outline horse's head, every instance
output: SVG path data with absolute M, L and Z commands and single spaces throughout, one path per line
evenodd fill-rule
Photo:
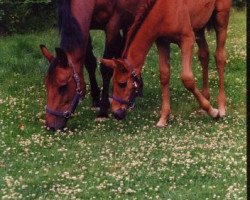
M 124 118 L 125 118 L 127 109 L 135 104 L 134 103 L 135 99 L 138 95 L 138 93 L 142 86 L 141 84 L 142 84 L 141 80 L 127 60 L 119 59 L 101 59 L 101 61 L 104 65 L 113 69 L 114 70 L 113 79 L 113 100 L 111 104 L 111 109 L 113 114 L 116 119 L 120 120 Z
M 82 76 L 81 74 L 77 74 L 75 67 L 70 63 L 65 52 L 60 48 L 56 48 L 56 56 L 53 56 L 45 46 L 41 45 L 40 47 L 43 55 L 49 61 L 50 65 L 47 74 L 45 78 L 45 84 L 47 92 L 47 97 L 46 116 L 45 118 L 46 122 L 46 126 L 52 130 L 60 130 L 64 128 L 68 119 L 74 111 L 79 101 L 83 96 L 85 92 L 85 87 L 82 86 L 83 84 L 81 80 Z

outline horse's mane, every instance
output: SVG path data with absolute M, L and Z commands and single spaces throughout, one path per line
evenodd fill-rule
M 60 47 L 66 51 L 72 51 L 76 49 L 78 47 L 82 47 L 84 42 L 83 40 L 82 33 L 81 29 L 77 21 L 73 16 L 71 12 L 71 0 L 58 0 L 58 22 L 60 38 Z
M 135 37 L 137 32 L 140 28 L 146 18 L 150 12 L 157 0 L 144 0 L 140 5 L 137 11 L 136 10 L 135 18 L 133 23 L 129 29 L 127 36 L 127 37 L 126 41 L 125 46 L 122 57 L 126 57 L 126 56 L 128 49 L 129 45 L 131 44 Z

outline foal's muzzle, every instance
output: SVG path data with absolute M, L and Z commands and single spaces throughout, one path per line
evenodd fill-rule
M 118 120 L 121 120 L 125 118 L 126 116 L 126 109 L 123 109 L 121 108 L 113 112 L 114 117 Z

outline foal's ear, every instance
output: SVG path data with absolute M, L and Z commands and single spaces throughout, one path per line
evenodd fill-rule
M 116 63 L 114 59 L 107 59 L 101 58 L 100 61 L 101 63 L 110 68 L 115 69 L 117 67 Z
M 46 46 L 41 44 L 40 47 L 40 48 L 42 52 L 42 53 L 47 60 L 51 63 L 55 58 L 54 57 L 49 51 L 46 47 Z
M 68 61 L 67 56 L 63 49 L 59 48 L 55 48 L 56 53 L 56 57 L 61 65 L 64 67 L 67 67 L 68 65 Z
M 115 62 L 118 69 L 122 72 L 128 72 L 129 70 L 129 69 L 125 61 L 121 59 L 114 59 Z

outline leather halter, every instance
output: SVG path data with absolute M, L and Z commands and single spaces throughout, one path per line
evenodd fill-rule
M 125 61 L 126 63 L 132 71 L 131 73 L 131 77 L 133 82 L 133 86 L 131 94 L 128 100 L 125 100 L 120 98 L 113 95 L 112 98 L 115 101 L 122 105 L 126 105 L 130 107 L 131 108 L 133 108 L 135 103 L 135 100 L 138 95 L 140 87 L 139 87 L 141 83 L 140 79 L 136 73 L 134 69 L 130 63 L 126 58 Z
M 76 93 L 70 105 L 67 110 L 63 112 L 61 111 L 56 111 L 49 108 L 48 109 L 48 105 L 46 108 L 46 112 L 52 115 L 59 117 L 65 118 L 67 119 L 71 117 L 75 110 L 78 104 L 82 99 L 82 93 L 79 75 L 77 73 L 73 64 L 71 63 L 70 62 L 69 66 L 72 67 L 73 71 L 73 77 L 76 83 Z

